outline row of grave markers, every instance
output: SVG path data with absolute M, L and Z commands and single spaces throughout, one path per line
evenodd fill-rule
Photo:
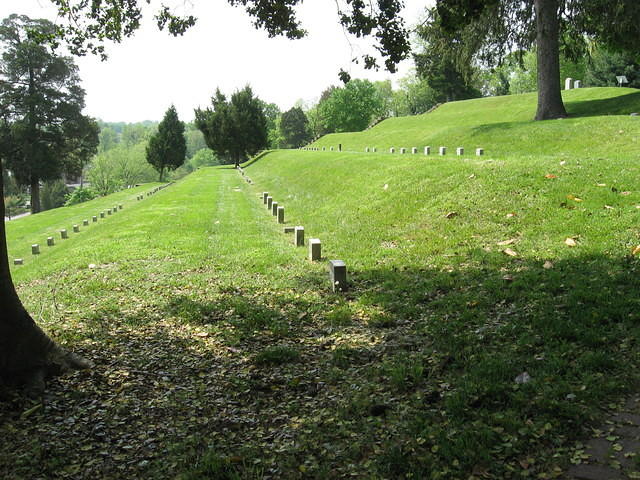
M 340 260 L 329 260 L 329 273 L 333 291 L 345 291 L 347 286 L 347 280 L 346 265 L 344 261 Z M 281 205 L 267 192 L 263 192 L 261 195 L 263 203 L 269 212 L 274 216 L 279 224 L 285 224 L 285 208 Z M 283 232 L 286 234 L 293 233 L 293 242 L 296 247 L 305 245 L 305 231 L 303 226 L 284 226 Z M 308 242 L 309 250 L 308 257 L 310 261 L 320 261 L 322 257 L 321 251 L 322 247 L 320 239 L 316 238 L 311 238 Z M 252 180 L 247 176 L 242 168 L 238 167 L 239 171 L 248 184 L 253 184 Z
M 312 151 L 320 151 L 318 150 L 326 151 L 327 147 L 323 146 L 324 147 L 302 147 L 301 150 Z M 439 155 L 442 156 L 446 155 L 447 151 L 447 146 L 440 146 L 438 150 Z M 464 147 L 456 147 L 456 156 L 463 156 L 465 151 Z M 377 153 L 377 147 L 365 147 L 365 153 Z M 480 156 L 484 155 L 484 148 L 476 148 L 475 152 L 476 156 Z M 432 146 L 425 146 L 423 150 L 424 155 L 430 155 Z M 406 154 L 409 149 L 402 147 L 397 151 L 401 154 Z M 411 154 L 418 154 L 418 148 L 416 147 L 411 147 Z M 396 147 L 389 147 L 389 153 L 394 154 L 396 153 Z M 330 146 L 328 151 L 334 151 L 334 147 Z
M 97 215 L 92 216 L 92 223 L 97 223 L 99 218 L 103 219 L 107 216 L 111 215 L 124 208 L 122 204 L 119 204 L 111 208 L 102 211 Z M 32 255 L 38 255 L 41 253 L 39 244 L 32 244 L 31 247 Z M 61 240 L 65 240 L 69 238 L 67 229 L 61 229 L 59 232 Z M 162 185 L 164 186 L 157 187 L 146 193 L 148 197 L 169 185 Z M 46 241 L 49 248 L 55 246 L 55 240 L 53 236 L 49 236 Z M 21 258 L 14 258 L 14 265 L 23 265 L 25 260 Z M 75 223 L 72 227 L 74 233 L 80 233 L 80 225 Z M 88 219 L 84 219 L 82 225 L 86 228 L 90 223 Z M 144 195 L 139 195 L 135 198 L 139 201 L 144 199 Z

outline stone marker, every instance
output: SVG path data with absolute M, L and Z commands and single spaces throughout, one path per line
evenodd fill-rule
M 278 206 L 277 211 L 277 220 L 279 224 L 284 224 L 284 217 L 285 211 L 284 207 L 280 206 Z
M 107 215 L 111 215 L 112 214 L 111 209 L 107 209 Z
M 319 261 L 321 258 L 321 243 L 320 239 L 314 238 L 309 240 L 309 261 Z
M 332 146 L 330 146 L 330 151 L 333 151 L 334 149 L 334 147 Z
M 581 81 L 579 80 L 575 80 L 574 83 L 573 87 L 574 89 L 578 89 L 581 88 Z
M 123 209 L 123 205 L 121 204 L 118 205 L 119 210 L 122 210 Z
M 296 226 L 294 229 L 294 244 L 297 246 L 303 246 L 304 244 L 304 227 L 302 226 Z
M 565 80 L 565 90 L 569 90 L 572 89 L 573 81 L 574 80 L 570 77 L 567 77 Z
M 464 155 L 464 148 L 462 147 L 458 147 L 456 150 L 456 152 L 457 156 L 461 156 Z
M 424 149 L 424 154 L 426 155 L 430 155 L 430 146 L 425 146 Z
M 278 202 L 273 202 L 272 205 L 272 210 L 271 208 L 272 214 L 273 216 L 277 216 Z
M 283 231 L 285 234 L 289 233 L 293 233 L 295 229 L 295 227 L 291 226 L 285 226 L 283 230 Z
M 376 153 L 377 151 L 377 147 L 373 147 L 372 150 L 373 153 Z
M 100 218 L 105 218 L 105 212 L 103 211 L 101 212 L 100 213 Z
M 263 192 L 262 194 L 263 200 L 263 204 L 265 204 L 266 206 L 268 196 L 268 192 Z
M 92 222 L 96 223 L 97 221 L 97 216 L 92 216 Z
M 47 246 L 52 247 L 50 246 L 54 246 L 54 238 L 52 237 L 47 237 Z
M 32 247 L 32 253 L 33 255 L 37 255 L 40 254 L 39 245 L 40 244 L 33 244 Z
M 323 146 L 322 149 L 322 151 L 326 151 L 326 146 Z
M 118 209 L 117 206 L 114 206 L 112 209 L 113 213 L 116 213 Z
M 89 224 L 89 220 L 85 219 L 83 221 L 83 226 L 88 226 Z
M 635 116 L 633 117 L 638 116 L 639 116 L 639 113 L 635 112 L 634 112 L 629 115 L 631 116 Z
M 391 154 L 395 153 L 395 148 L 391 147 L 389 150 L 389 153 L 393 153 Z
M 483 148 L 477 148 L 476 151 L 476 156 L 481 156 L 485 153 L 484 152 Z
M 330 260 L 329 263 L 330 279 L 332 286 L 333 291 L 346 291 L 347 279 L 346 264 L 341 260 Z
M 414 147 L 412 149 L 412 154 L 417 154 L 417 149 L 418 148 Z
M 23 265 L 23 259 L 19 258 L 15 258 L 17 259 L 14 259 L 14 265 Z
M 370 151 L 369 147 L 366 147 L 365 149 L 365 153 L 369 153 L 369 149 Z
M 440 147 L 439 148 L 439 155 L 443 156 L 446 155 L 446 147 L 442 146 Z
M 273 198 L 270 196 L 268 196 L 267 199 L 267 209 L 271 210 L 270 209 L 272 208 Z
M 68 238 L 68 234 L 66 229 L 61 229 L 63 230 L 60 230 L 61 237 L 62 239 L 66 239 Z
M 400 154 L 405 154 L 406 152 L 406 148 L 402 147 L 401 149 L 400 147 Z
M 79 231 L 79 226 L 76 224 L 74 224 L 73 227 L 73 231 L 74 233 L 78 233 Z

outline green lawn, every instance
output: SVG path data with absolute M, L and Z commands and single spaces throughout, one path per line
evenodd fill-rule
M 459 157 L 288 151 L 271 152 L 244 168 L 253 185 L 229 167 L 204 168 L 139 203 L 128 197 L 123 211 L 31 259 L 27 249 L 49 231 L 43 214 L 9 223 L 9 247 L 13 255 L 25 255 L 25 265 L 12 269 L 23 300 L 40 324 L 63 345 L 95 361 L 96 369 L 54 379 L 39 410 L 23 399 L 4 392 L 0 408 L 0 478 L 348 478 L 559 478 L 576 454 L 579 443 L 626 394 L 637 389 L 640 363 L 639 262 L 633 251 L 639 244 L 640 191 L 636 150 L 627 145 L 604 157 L 596 135 L 570 122 L 588 118 L 604 130 L 626 121 L 625 132 L 635 128 L 633 117 L 585 117 L 548 123 L 551 138 L 573 132 L 573 140 L 561 153 L 530 154 L 528 146 L 514 154 Z M 286 210 L 287 225 L 304 225 L 306 238 L 321 238 L 324 261 L 312 264 L 262 205 L 261 192 L 268 191 Z M 330 292 L 327 259 L 344 259 L 349 269 L 349 290 L 342 295 Z M 60 209 L 50 225 L 70 225 L 95 207 L 85 204 L 86 211 Z M 583 90 L 573 100 L 616 103 L 608 89 Z M 486 99 L 487 104 L 510 101 L 515 121 L 524 98 Z M 476 101 L 470 115 L 488 119 L 479 112 L 483 101 Z M 523 385 L 515 379 L 526 371 L 532 379 Z M 539 139 L 528 138 L 534 149 L 545 150 Z
M 464 147 L 468 156 L 473 155 L 476 148 L 484 148 L 487 155 L 499 156 L 510 155 L 564 155 L 570 152 L 581 155 L 605 158 L 617 158 L 637 154 L 640 148 L 640 117 L 628 117 L 631 112 L 640 112 L 640 90 L 627 88 L 587 88 L 562 92 L 570 118 L 540 122 L 533 122 L 536 98 L 536 93 L 451 102 L 441 106 L 431 113 L 416 116 L 391 118 L 364 132 L 332 134 L 324 136 L 311 146 L 328 149 L 332 146 L 336 149 L 340 143 L 343 151 L 364 152 L 366 147 L 376 147 L 379 153 L 388 153 L 390 147 L 394 147 L 397 155 L 401 147 L 407 148 L 408 153 L 415 146 L 421 154 L 424 146 L 431 146 L 433 156 L 441 145 L 448 147 L 448 156 L 455 156 L 456 147 Z

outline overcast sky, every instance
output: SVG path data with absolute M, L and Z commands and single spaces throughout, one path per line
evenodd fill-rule
M 182 37 L 175 38 L 157 29 L 150 14 L 144 18 L 142 27 L 133 38 L 125 39 L 122 44 L 108 46 L 109 59 L 104 63 L 92 56 L 77 59 L 86 96 L 86 114 L 108 121 L 127 121 L 160 120 L 171 102 L 175 105 L 182 120 L 192 121 L 194 107 L 206 107 L 216 87 L 229 94 L 249 83 L 255 94 L 265 101 L 276 103 L 283 111 L 290 108 L 299 99 L 309 102 L 316 101 L 323 89 L 332 84 L 339 84 L 338 73 L 342 67 L 355 78 L 368 78 L 372 80 L 396 79 L 406 74 L 413 65 L 409 60 L 403 63 L 398 74 L 366 71 L 349 60 L 371 50 L 370 40 L 354 45 L 354 39 L 347 39 L 337 20 L 335 3 L 329 0 L 307 0 L 298 12 L 304 27 L 309 33 L 307 38 L 293 41 L 282 38 L 269 39 L 264 32 L 256 30 L 243 10 L 229 6 L 226 0 L 168 0 L 169 7 L 175 5 L 198 17 L 198 23 Z M 49 0 L 0 0 L 0 19 L 14 13 L 56 21 L 56 11 Z M 403 14 L 408 26 L 414 25 L 423 14 L 425 7 L 432 0 L 405 0 L 406 6 Z

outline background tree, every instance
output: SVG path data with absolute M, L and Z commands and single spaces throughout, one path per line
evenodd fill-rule
M 498 65 L 510 52 L 527 50 L 536 44 L 537 84 L 538 100 L 535 118 L 541 120 L 567 116 L 561 96 L 560 69 L 560 53 L 562 49 L 570 59 L 575 59 L 586 49 L 588 39 L 594 39 L 610 47 L 631 51 L 635 49 L 634 40 L 640 35 L 640 2 L 630 0 L 436 0 L 436 7 L 430 10 L 427 30 L 434 29 L 451 44 L 461 47 L 454 49 L 458 67 L 471 64 L 474 60 L 486 65 Z
M 585 69 L 584 84 L 590 86 L 618 86 L 617 76 L 625 75 L 629 83 L 624 86 L 635 88 L 640 88 L 640 59 L 637 53 L 635 54 L 629 52 L 619 51 L 611 51 L 605 48 L 595 48 L 586 64 Z
M 32 32 L 50 33 L 56 29 L 48 20 L 32 20 L 25 16 L 12 15 L 1 22 L 0 29 L 0 40 L 5 46 L 0 62 L 1 81 L 0 86 L 0 103 L 7 107 L 2 112 L 10 126 L 8 147 L 5 153 L 8 167 L 14 174 L 19 183 L 30 187 L 32 213 L 40 212 L 40 181 L 60 178 L 64 159 L 69 150 L 67 130 L 73 130 L 74 123 L 78 125 L 84 103 L 84 91 L 79 87 L 80 80 L 77 74 L 77 68 L 71 58 L 57 56 L 31 39 Z
M 181 166 L 184 162 L 186 154 L 186 141 L 184 135 L 185 128 L 184 123 L 179 120 L 175 107 L 171 105 L 165 114 L 163 119 L 158 126 L 158 131 L 149 140 L 146 151 L 146 156 L 147 160 L 159 173 L 159 181 L 162 181 L 165 170 L 172 170 Z
M 301 107 L 294 107 L 283 113 L 282 113 L 279 124 L 279 128 L 284 144 L 284 148 L 297 148 L 306 144 L 310 139 L 310 134 L 308 128 L 308 120 L 304 112 Z
M 384 105 L 373 84 L 367 80 L 355 79 L 348 82 L 344 87 L 333 90 L 328 100 L 320 104 L 320 111 L 328 130 L 336 132 L 355 132 L 364 130 L 374 118 L 384 114 Z
M 83 188 L 84 169 L 93 156 L 97 153 L 99 142 L 99 134 L 100 130 L 97 121 L 92 118 L 81 115 L 65 124 L 65 135 L 67 139 L 66 146 L 66 152 L 64 162 L 64 168 L 66 175 L 80 178 L 80 188 Z
M 247 86 L 243 89 L 235 92 L 231 97 L 230 101 L 217 89 L 211 100 L 212 106 L 205 110 L 195 109 L 195 124 L 203 133 L 208 146 L 220 158 L 238 166 L 240 162 L 268 146 L 267 121 L 263 109 L 263 102 L 258 98 L 253 96 L 251 87 Z

